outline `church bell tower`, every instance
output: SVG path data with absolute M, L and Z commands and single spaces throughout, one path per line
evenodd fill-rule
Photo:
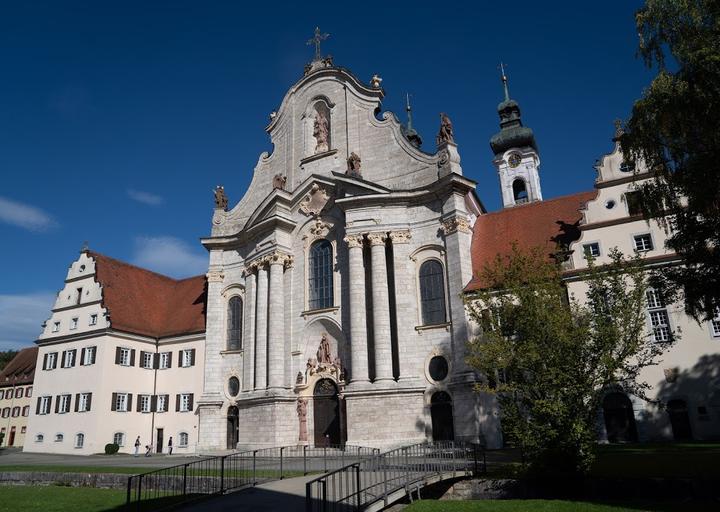
M 497 108 L 500 119 L 500 126 L 501 130 L 490 138 L 490 144 L 494 154 L 493 163 L 497 170 L 499 178 L 503 203 L 503 207 L 507 208 L 530 202 L 541 201 L 542 197 L 538 171 L 540 161 L 536 142 L 532 130 L 522 124 L 519 104 L 514 100 L 510 99 L 507 76 L 501 63 L 501 77 L 504 88 L 504 99 Z

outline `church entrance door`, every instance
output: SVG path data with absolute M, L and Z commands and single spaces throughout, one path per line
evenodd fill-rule
M 331 379 L 321 379 L 316 384 L 314 389 L 313 406 L 314 442 L 316 446 L 338 445 L 342 443 L 341 432 L 341 413 L 337 387 Z
M 239 411 L 237 407 L 233 406 L 228 408 L 227 419 L 227 449 L 231 449 L 233 450 L 237 448 L 237 444 L 239 440 Z
M 603 401 L 603 412 L 607 434 L 607 438 L 610 443 L 616 443 L 637 442 L 638 439 L 633 410 L 631 401 L 624 393 L 617 392 L 607 394 Z
M 669 400 L 667 404 L 667 410 L 670 420 L 672 428 L 674 440 L 679 441 L 692 440 L 692 433 L 687 405 L 685 401 L 680 399 Z
M 442 390 L 433 394 L 431 398 L 431 413 L 433 441 L 445 441 L 454 440 L 454 428 L 452 402 L 450 395 Z

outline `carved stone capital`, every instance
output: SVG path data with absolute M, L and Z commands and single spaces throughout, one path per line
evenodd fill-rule
M 460 217 L 453 217 L 446 220 L 442 223 L 442 230 L 445 235 L 448 235 L 457 232 L 467 233 L 471 233 L 470 225 L 467 219 Z
M 387 237 L 385 233 L 376 232 L 374 233 L 369 233 L 367 236 L 371 246 L 384 245 Z
M 393 244 L 408 244 L 412 236 L 409 230 L 403 230 L 401 231 L 394 231 L 389 233 L 390 238 Z
M 209 283 L 216 282 L 222 282 L 224 279 L 224 274 L 222 271 L 218 270 L 212 270 L 206 273 L 206 277 Z
M 294 256 L 292 255 L 288 255 L 285 261 L 285 269 L 289 269 L 293 268 L 294 264 Z
M 277 250 L 264 257 L 268 265 L 279 265 L 286 266 L 288 259 L 292 257 L 287 254 Z
M 359 234 L 355 235 L 347 235 L 343 240 L 348 244 L 349 248 L 363 248 L 364 239 L 363 235 Z

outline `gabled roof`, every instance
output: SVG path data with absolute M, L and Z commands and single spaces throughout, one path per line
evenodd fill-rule
M 474 224 L 471 250 L 472 256 L 473 278 L 464 291 L 478 290 L 484 286 L 480 275 L 485 266 L 492 264 L 498 255 L 502 257 L 510 254 L 514 242 L 520 250 L 529 250 L 539 246 L 549 259 L 561 248 L 567 248 L 571 242 L 577 240 L 581 234 L 578 227 L 582 217 L 580 210 L 585 203 L 596 196 L 597 191 L 588 191 L 518 206 L 479 216 Z
M 88 254 L 96 260 L 96 280 L 102 285 L 103 305 L 108 311 L 110 318 L 110 325 L 114 329 L 158 338 L 205 332 L 206 279 L 204 275 L 178 280 L 117 260 L 89 250 Z
M 0 387 L 9 386 L 20 384 L 33 384 L 37 355 L 38 351 L 38 347 L 31 347 L 20 350 L 16 356 L 7 364 L 0 374 Z

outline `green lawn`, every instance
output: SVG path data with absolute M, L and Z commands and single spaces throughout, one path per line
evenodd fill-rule
M 65 473 L 101 473 L 124 474 L 130 475 L 144 473 L 162 469 L 162 468 L 149 467 L 145 466 L 137 467 L 107 466 L 86 466 L 64 465 L 0 465 L 0 472 L 42 472 Z M 205 470 L 193 469 L 188 470 L 188 476 L 220 476 L 220 470 L 210 469 Z M 280 470 L 265 469 L 257 469 L 255 475 L 258 478 L 280 478 Z M 225 476 L 244 477 L 248 477 L 252 476 L 252 470 L 240 470 L 234 471 L 226 469 Z M 303 476 L 303 472 L 295 470 L 283 470 L 283 478 L 290 478 L 298 476 Z M 182 469 L 177 469 L 179 475 L 182 475 Z M 309 471 L 308 474 L 313 473 L 313 471 Z
M 116 509 L 124 504 L 126 495 L 124 491 L 92 488 L 77 488 L 53 486 L 1 486 L 0 491 L 0 512 L 65 512 L 69 510 L 76 512 L 95 512 Z
M 609 512 L 670 511 L 697 512 L 715 509 L 712 504 L 697 503 L 693 504 L 684 503 L 668 504 L 645 504 L 641 502 L 634 504 L 599 504 L 575 501 L 557 500 L 491 500 L 469 501 L 445 501 L 423 500 L 414 503 L 406 508 L 403 512 Z
M 597 459 L 592 469 L 591 476 L 596 477 L 644 478 L 689 478 L 720 479 L 720 464 L 716 461 L 720 460 L 720 444 L 714 443 L 659 443 L 650 444 L 603 445 L 599 447 Z

